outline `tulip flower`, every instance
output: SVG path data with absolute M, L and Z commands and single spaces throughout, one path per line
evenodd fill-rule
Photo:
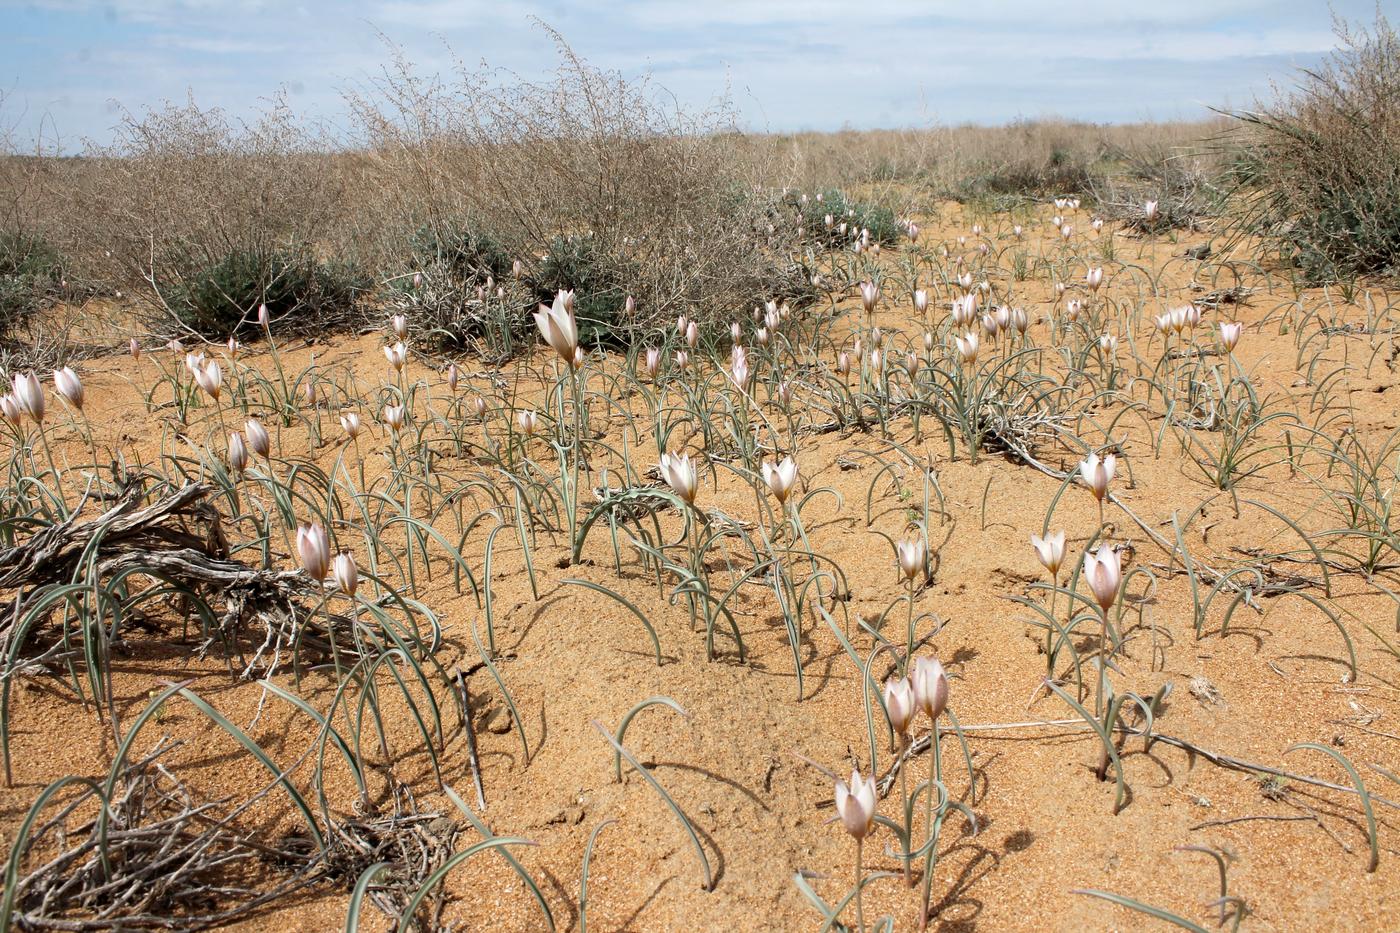
M 1151 224 L 1155 222 L 1159 215 L 1157 200 L 1146 200 L 1143 206 L 1144 217 L 1147 223 Z
M 915 662 L 911 678 L 915 704 L 919 711 L 923 712 L 932 722 L 936 722 L 948 705 L 949 685 L 945 669 L 937 658 L 919 657 Z
M 232 432 L 229 438 L 227 459 L 230 467 L 235 473 L 241 473 L 246 469 L 249 459 L 248 451 L 242 435 L 237 432 Z
M 475 396 L 472 401 L 471 405 L 473 414 L 480 419 L 484 419 L 488 411 L 488 407 L 485 399 L 480 396 Z
M 222 373 L 217 361 L 209 360 L 193 372 L 195 381 L 202 390 L 217 402 L 220 396 L 222 383 Z
M 244 433 L 245 433 L 249 449 L 255 454 L 266 459 L 270 458 L 270 436 L 265 428 L 257 418 L 249 418 L 245 423 Z
M 1101 459 L 1096 453 L 1090 452 L 1086 458 L 1079 464 L 1079 471 L 1081 480 L 1093 493 L 1096 499 L 1102 502 L 1105 498 L 1116 468 L 1116 455 L 1110 454 Z
M 662 477 L 676 494 L 689 505 L 693 505 L 698 489 L 698 477 L 694 466 L 688 454 L 676 455 L 664 453 L 660 457 L 659 470 Z
M 532 410 L 527 409 L 517 412 L 516 419 L 518 425 L 522 432 L 526 437 L 533 436 L 538 429 L 538 415 Z
M 976 362 L 979 350 L 979 339 L 976 331 L 969 331 L 963 335 L 954 337 L 957 351 L 962 362 L 971 364 Z
M 929 300 L 927 291 L 923 289 L 916 289 L 913 294 L 913 302 L 916 313 L 922 315 L 926 313 L 928 308 Z
M 396 433 L 402 430 L 406 422 L 406 406 L 402 405 L 387 405 L 383 410 L 383 421 Z
M 741 345 L 736 345 L 732 348 L 731 357 L 731 364 L 729 375 L 736 386 L 742 391 L 746 390 L 751 374 L 745 349 Z
M 66 366 L 53 372 L 53 380 L 57 393 L 72 405 L 75 409 L 82 410 L 84 401 L 84 392 L 82 384 L 74 370 Z
M 675 367 L 680 370 L 684 370 L 688 367 L 689 356 L 688 352 L 684 350 L 677 350 L 674 356 Z
M 690 349 L 695 349 L 698 345 L 698 325 L 692 321 L 687 324 L 685 332 L 685 342 Z
M 868 314 L 872 313 L 879 298 L 880 294 L 879 286 L 872 281 L 862 281 L 859 285 L 859 289 L 864 310 Z
M 42 384 L 33 371 L 22 374 L 18 374 L 13 377 L 12 387 L 13 395 L 17 401 L 20 409 L 38 424 L 42 424 L 45 415 L 46 405 Z
M 1227 353 L 1232 353 L 1239 340 L 1242 332 L 1242 324 L 1235 322 L 1222 322 L 1219 326 L 1221 345 Z
M 257 316 L 258 325 L 266 329 L 270 323 L 270 316 L 267 304 L 263 303 L 259 305 Z
M 765 482 L 774 496 L 781 504 L 786 502 L 796 484 L 798 476 L 798 468 L 796 462 L 791 456 L 787 456 L 776 466 L 767 462 L 762 463 L 762 474 Z
M 18 425 L 23 413 L 19 403 L 14 395 L 10 394 L 6 394 L 0 397 L 0 414 L 13 425 Z
M 557 294 L 551 306 L 540 304 L 539 309 L 533 316 L 538 329 L 548 345 L 553 349 L 566 364 L 572 366 L 578 345 L 578 332 L 572 308 L 573 302 L 573 292 L 560 290 Z
M 448 366 L 446 381 L 450 392 L 456 392 L 460 379 L 460 370 L 457 364 L 453 363 Z
M 913 686 L 907 678 L 898 678 L 891 677 L 886 682 L 884 690 L 884 702 L 891 726 L 897 734 L 906 739 L 918 708 L 916 704 Z
M 627 295 L 624 302 L 624 314 L 626 318 L 630 320 L 636 313 L 636 302 L 633 296 Z
M 1116 600 L 1121 582 L 1121 567 L 1117 551 L 1110 544 L 1101 544 L 1095 553 L 1085 552 L 1083 566 L 1083 575 L 1095 599 L 1105 614 Z
M 1062 530 L 1043 537 L 1032 534 L 1030 540 L 1040 562 L 1051 574 L 1053 578 L 1057 578 L 1065 555 L 1066 536 Z
M 133 360 L 139 362 L 142 352 L 142 348 L 138 339 L 134 337 L 129 340 L 129 352 Z
M 405 344 L 400 341 L 394 344 L 385 346 L 383 352 L 387 360 L 395 370 L 401 372 L 406 364 L 407 360 L 407 349 Z
M 343 429 L 348 437 L 354 441 L 362 431 L 362 424 L 361 419 L 358 413 L 352 411 L 342 413 L 339 419 Z
M 645 369 L 649 377 L 655 382 L 659 373 L 661 361 L 661 350 L 658 348 L 648 348 L 645 353 L 644 363 Z
M 399 342 L 406 340 L 408 335 L 408 327 L 406 315 L 402 314 L 396 314 L 391 317 L 390 325 L 392 331 Z
M 911 585 L 917 576 L 926 571 L 927 557 L 927 546 L 922 536 L 916 535 L 899 542 L 896 547 L 898 565 L 902 575 Z
M 850 783 L 838 780 L 835 785 L 835 798 L 837 811 L 843 826 L 848 833 L 858 840 L 862 840 L 873 830 L 877 801 L 877 791 L 874 776 L 863 780 L 857 770 L 853 770 Z
M 838 354 L 836 366 L 838 374 L 844 377 L 848 376 L 851 368 L 850 354 L 846 351 L 842 351 Z
M 1097 291 L 1102 284 L 1103 278 L 1103 271 L 1102 267 L 1091 267 L 1086 274 L 1086 282 L 1091 291 Z
M 329 544 L 324 528 L 318 523 L 299 524 L 296 535 L 296 546 L 304 569 L 308 576 L 319 583 L 325 579 L 329 570 L 330 557 Z
M 331 565 L 331 575 L 339 590 L 349 596 L 354 596 L 358 586 L 358 570 L 353 556 L 349 552 L 343 551 L 333 557 Z

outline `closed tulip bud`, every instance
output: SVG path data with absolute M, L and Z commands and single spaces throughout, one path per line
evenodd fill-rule
M 694 349 L 698 346 L 698 325 L 692 321 L 687 324 L 685 335 L 685 342 L 689 348 Z
M 53 372 L 53 380 L 57 393 L 77 409 L 82 410 L 84 399 L 84 390 L 79 378 L 72 368 L 66 366 Z
M 911 221 L 908 225 L 907 230 L 907 234 L 911 242 L 917 242 L 921 229 L 917 223 Z
M 240 473 L 246 469 L 249 459 L 247 448 L 241 434 L 233 431 L 230 435 L 228 446 L 228 463 L 233 472 Z
M 227 341 L 226 346 L 231 359 L 236 359 L 241 349 L 241 343 L 235 337 L 230 336 Z
M 778 385 L 777 394 L 781 404 L 785 409 L 791 405 L 792 397 L 792 389 L 790 381 L 784 380 Z
M 412 281 L 412 286 L 415 290 L 421 288 L 423 281 L 423 276 L 421 272 L 415 272 Z
M 142 348 L 138 340 L 134 337 L 129 340 L 129 351 L 133 360 L 138 361 L 140 360 L 142 353 Z
M 400 342 L 386 346 L 382 349 L 386 359 L 396 371 L 402 371 L 407 361 L 407 349 L 404 343 Z
M 512 277 L 517 280 L 519 280 L 523 273 L 523 264 L 521 260 L 515 259 L 512 264 Z
M 862 281 L 859 285 L 859 289 L 864 310 L 868 314 L 873 311 L 878 300 L 880 292 L 878 287 L 873 281 Z
M 949 693 L 949 684 L 945 669 L 937 658 L 921 657 L 916 659 L 911 679 L 916 705 L 931 721 L 936 721 L 947 708 Z
M 256 455 L 266 459 L 270 457 L 270 436 L 265 428 L 257 418 L 249 418 L 245 423 L 244 431 L 248 444 L 249 449 Z
M 484 419 L 488 411 L 488 407 L 485 399 L 480 396 L 475 396 L 472 402 L 472 410 L 475 416 L 480 419 Z
M 648 348 L 645 353 L 644 360 L 644 368 L 650 378 L 654 381 L 658 377 L 661 361 L 661 350 L 658 348 Z
M 912 683 L 906 678 L 898 678 L 891 677 L 886 682 L 884 689 L 884 702 L 891 726 L 898 735 L 905 738 L 908 734 L 917 710 Z
M 688 454 L 678 455 L 663 453 L 660 459 L 659 468 L 661 475 L 676 495 L 688 504 L 693 504 L 698 490 L 698 477 L 694 466 Z
M 446 382 L 450 392 L 456 392 L 460 378 L 460 371 L 457 364 L 453 363 L 448 366 Z
M 1121 568 L 1118 554 L 1111 545 L 1101 544 L 1095 553 L 1086 552 L 1084 556 L 1083 575 L 1096 601 L 1105 613 L 1116 601 L 1121 581 Z
M 896 547 L 898 565 L 902 575 L 906 581 L 913 581 L 916 577 L 926 571 L 927 559 L 927 549 L 926 544 L 922 536 L 913 536 L 898 543 Z
M 927 312 L 929 300 L 927 291 L 924 289 L 916 289 L 913 294 L 913 302 L 916 313 L 922 315 Z
M 1116 469 L 1116 455 L 1110 454 L 1102 459 L 1095 453 L 1091 452 L 1080 464 L 1079 469 L 1081 481 L 1090 489 L 1099 501 L 1104 501 Z
M 46 403 L 42 385 L 37 376 L 32 372 L 14 375 L 12 385 L 12 392 L 21 410 L 37 423 L 42 423 L 45 415 Z
M 582 368 L 586 361 L 586 355 L 582 347 L 575 347 L 573 357 L 570 365 L 572 369 L 576 371 Z
M 883 369 L 884 354 L 880 348 L 877 347 L 871 351 L 869 359 L 871 369 L 876 372 L 881 372 Z
M 318 389 L 314 379 L 309 378 L 302 383 L 301 391 L 302 397 L 306 405 L 313 408 L 317 406 L 319 397 L 318 393 Z
M 636 314 L 636 302 L 633 296 L 629 295 L 625 298 L 624 307 L 624 313 L 629 319 Z
M 538 311 L 534 313 L 534 320 L 543 338 L 565 363 L 572 367 L 578 346 L 578 334 L 573 312 L 573 292 L 560 290 L 557 294 L 551 306 L 540 305 Z
M 1019 335 L 1024 335 L 1028 329 L 1030 323 L 1028 313 L 1023 309 L 1018 307 L 1013 309 L 1011 313 L 1011 322 L 1013 327 Z
M 1219 325 L 1221 345 L 1227 353 L 1233 351 L 1239 341 L 1242 331 L 1242 324 L 1235 322 L 1223 322 Z
M 299 524 L 296 535 L 296 546 L 304 569 L 309 577 L 318 582 L 324 581 L 329 571 L 330 558 L 329 543 L 324 529 L 319 523 Z
M 538 430 L 538 415 L 532 410 L 527 409 L 517 413 L 516 417 L 517 423 L 522 433 L 528 437 L 533 435 Z
M 1053 577 L 1057 577 L 1065 555 L 1065 533 L 1061 531 L 1050 534 L 1043 538 L 1036 535 L 1031 535 L 1030 540 L 1038 559 Z
M 787 456 L 776 466 L 767 462 L 762 463 L 762 473 L 765 482 L 779 503 L 785 503 L 796 484 L 798 476 L 798 466 L 791 456 Z
M 877 350 L 883 346 L 884 334 L 882 330 L 878 327 L 876 327 L 871 330 L 871 345 Z
M 331 575 L 338 589 L 348 596 L 353 596 L 358 588 L 358 569 L 353 557 L 349 552 L 343 551 L 333 557 L 331 568 Z
M 677 317 L 677 333 L 683 338 L 686 334 L 689 322 L 688 319 L 684 314 Z
M 755 337 L 756 341 L 759 346 L 767 346 L 769 342 L 770 338 L 769 330 L 765 327 L 760 327 L 755 332 Z
M 193 372 L 195 381 L 203 391 L 216 401 L 220 398 L 222 382 L 222 373 L 217 361 L 210 360 Z
M 266 303 L 259 304 L 257 315 L 257 320 L 259 325 L 266 328 L 270 325 L 270 316 Z
M 848 833 L 858 840 L 863 840 L 873 830 L 877 804 L 877 789 L 873 775 L 869 778 L 862 780 L 858 770 L 852 770 L 849 787 L 846 782 L 838 780 L 835 785 L 835 805 L 843 826 Z
M 850 356 L 848 352 L 843 351 L 838 354 L 836 366 L 838 374 L 844 377 L 848 375 L 851 367 Z
M 923 346 L 926 352 L 931 352 L 936 344 L 936 336 L 930 331 L 926 331 L 923 336 Z
M 408 327 L 406 315 L 402 314 L 396 314 L 391 317 L 390 325 L 391 329 L 397 340 L 401 342 L 407 339 L 408 331 Z

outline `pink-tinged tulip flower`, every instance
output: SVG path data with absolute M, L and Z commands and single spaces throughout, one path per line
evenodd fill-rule
M 512 270 L 511 274 L 514 279 L 519 280 L 523 273 L 523 264 L 521 260 L 515 259 L 512 263 Z
M 1066 535 L 1062 530 L 1050 534 L 1043 538 L 1033 534 L 1029 539 L 1041 564 L 1050 572 L 1051 576 L 1057 578 L 1065 556 Z
M 246 469 L 249 461 L 249 455 L 242 435 L 236 431 L 230 434 L 228 446 L 228 463 L 233 472 L 240 473 Z
M 1066 311 L 1067 317 L 1070 322 L 1076 322 L 1081 314 L 1083 309 L 1083 303 L 1077 299 L 1070 299 L 1066 304 Z
M 257 323 L 264 328 L 268 327 L 270 323 L 270 315 L 267 307 L 265 303 L 259 305 L 257 315 Z
M 219 400 L 222 384 L 222 372 L 217 361 L 209 360 L 193 372 L 194 378 L 199 387 L 215 401 Z
M 1236 346 L 1242 334 L 1242 324 L 1235 322 L 1223 322 L 1219 325 L 1221 345 L 1227 353 L 1232 352 Z
M 566 364 L 572 366 L 578 345 L 578 332 L 572 309 L 573 303 L 573 292 L 560 290 L 557 294 L 551 306 L 540 305 L 538 311 L 533 316 L 538 329 L 548 345 L 553 349 Z
M 849 374 L 851 366 L 850 353 L 843 351 L 838 354 L 836 366 L 838 374 L 844 377 Z
M 1111 545 L 1101 544 L 1095 553 L 1086 552 L 1084 556 L 1083 575 L 1099 606 L 1105 612 L 1115 603 L 1121 583 L 1121 568 L 1118 553 Z
M 474 415 L 479 419 L 484 419 L 488 412 L 488 406 L 486 400 L 480 396 L 475 396 L 471 403 L 471 408 Z
M 674 356 L 675 367 L 679 370 L 684 370 L 688 367 L 689 357 L 688 352 L 684 350 L 677 350 Z
M 907 736 L 918 708 L 916 704 L 912 685 L 908 679 L 891 677 L 886 682 L 884 689 L 884 702 L 891 726 L 899 736 Z
M 84 390 L 79 378 L 73 369 L 66 366 L 53 372 L 53 380 L 57 393 L 76 409 L 81 410 L 84 402 Z
M 1116 468 L 1116 455 L 1110 454 L 1101 459 L 1096 453 L 1092 452 L 1079 464 L 1079 471 L 1081 482 L 1092 491 L 1096 498 L 1101 502 L 1105 499 Z
M 412 281 L 412 287 L 416 290 L 422 287 L 423 280 L 423 276 L 421 272 L 415 272 Z
M 989 340 L 994 339 L 999 331 L 998 321 L 993 313 L 988 313 L 981 316 L 981 327 L 983 332 Z
M 408 329 L 407 317 L 403 314 L 396 314 L 391 317 L 390 325 L 391 329 L 399 343 L 407 339 Z
M 1104 224 L 1102 218 L 1097 218 L 1097 217 L 1092 220 L 1091 225 L 1092 229 L 1097 233 L 1101 231 Z
M 1101 351 L 1112 353 L 1116 348 L 1118 340 L 1116 336 L 1107 334 L 1099 336 L 1098 345 Z
M 538 415 L 532 410 L 527 409 L 517 412 L 516 418 L 517 424 L 524 436 L 533 436 L 538 429 Z
M 684 337 L 687 331 L 689 322 L 687 317 L 684 314 L 677 317 L 677 331 L 680 336 Z
M 1067 240 L 1071 238 L 1073 231 L 1072 225 L 1065 223 L 1060 226 L 1060 234 L 1063 240 Z
M 741 391 L 746 390 L 751 374 L 746 351 L 742 346 L 736 345 L 732 348 L 731 357 L 731 363 L 729 374 L 733 382 Z
M 396 433 L 402 430 L 406 422 L 406 406 L 402 405 L 387 405 L 383 410 L 383 421 Z
M 1154 316 L 1153 319 L 1154 328 L 1161 334 L 1165 336 L 1171 333 L 1173 329 L 1173 322 L 1171 313 L 1162 313 L 1164 314 Z
M 627 295 L 624 304 L 624 313 L 627 318 L 630 319 L 635 315 L 636 309 L 636 302 L 633 296 Z
M 1086 274 L 1086 282 L 1091 291 L 1097 291 L 1103 283 L 1103 271 L 1102 267 L 1091 267 Z
M 916 535 L 899 542 L 896 547 L 898 565 L 902 575 L 906 581 L 913 581 L 916 577 L 925 572 L 927 561 L 927 546 L 922 536 Z
M 331 575 L 338 589 L 348 596 L 353 596 L 358 588 L 358 569 L 353 557 L 349 552 L 343 551 L 333 557 L 331 568 Z
M 201 351 L 185 353 L 184 361 L 185 369 L 193 375 L 196 372 L 203 366 L 205 359 L 205 354 Z
M 270 457 L 270 436 L 265 428 L 257 418 L 248 418 L 244 430 L 250 450 L 255 454 L 266 459 Z
M 791 456 L 787 456 L 776 466 L 767 462 L 762 463 L 762 474 L 765 482 L 776 499 L 781 503 L 785 503 L 795 486 L 798 478 L 798 468 L 796 462 Z
M 926 331 L 923 336 L 923 347 L 926 352 L 931 352 L 936 344 L 936 336 L 930 331 Z
M 133 360 L 139 362 L 142 354 L 142 348 L 140 342 L 134 337 L 129 340 L 129 352 Z
M 356 439 L 361 432 L 363 427 L 361 419 L 358 413 L 352 411 L 342 413 L 339 419 L 343 429 L 348 437 L 353 440 Z
M 1017 307 L 1011 310 L 1011 325 L 1016 331 L 1018 335 L 1024 336 L 1030 324 L 1028 313 L 1022 308 Z
M 835 802 L 837 811 L 845 830 L 857 840 L 863 840 L 873 830 L 877 803 L 877 789 L 873 775 L 869 778 L 862 780 L 858 770 L 853 770 L 849 785 L 843 781 L 838 780 L 835 785 Z
M 42 385 L 37 376 L 32 371 L 22 374 L 18 374 L 13 377 L 12 392 L 21 410 L 37 423 L 42 424 L 46 409 L 46 402 Z
M 586 356 L 583 347 L 575 347 L 573 356 L 570 365 L 572 369 L 576 371 L 582 368 L 586 361 Z
M 911 678 L 916 707 L 932 721 L 936 721 L 947 708 L 949 696 L 949 684 L 945 669 L 937 658 L 921 657 L 916 659 Z
M 954 336 L 956 349 L 962 362 L 970 364 L 976 362 L 979 351 L 979 337 L 975 331 L 969 331 L 961 336 Z
M 383 352 L 387 360 L 395 371 L 402 371 L 407 361 L 407 349 L 405 344 L 400 341 L 394 344 L 385 346 Z
M 1149 223 L 1155 222 L 1159 215 L 1159 206 L 1157 200 L 1146 200 L 1143 206 L 1144 218 Z
M 691 349 L 695 349 L 698 345 L 698 326 L 696 322 L 692 321 L 687 324 L 685 332 L 685 341 L 687 346 Z
M 913 302 L 916 313 L 922 315 L 926 313 L 929 305 L 929 300 L 927 291 L 923 289 L 916 289 L 913 294 Z
M 454 362 L 448 366 L 446 382 L 450 392 L 455 392 L 457 390 L 460 379 L 460 369 Z
M 230 336 L 227 341 L 226 346 L 231 359 L 236 359 L 242 347 L 241 343 L 234 337 Z
M 779 385 L 777 389 L 777 395 L 780 403 L 785 409 L 790 407 L 792 400 L 792 387 L 790 381 L 784 380 Z
M 755 332 L 755 337 L 756 341 L 759 346 L 767 346 L 770 339 L 769 330 L 765 327 L 760 327 Z
M 648 348 L 645 353 L 644 362 L 644 368 L 650 378 L 655 381 L 659 373 L 661 362 L 661 350 L 658 348 Z
M 693 505 L 698 489 L 698 477 L 694 466 L 688 454 L 676 455 L 664 453 L 660 457 L 659 469 L 662 477 L 676 494 L 685 502 Z
M 859 285 L 859 289 L 864 310 L 868 314 L 873 312 L 880 295 L 880 289 L 873 281 L 862 281 Z
M 330 557 L 329 543 L 324 528 L 318 523 L 299 524 L 296 535 L 296 546 L 304 569 L 310 578 L 318 582 L 324 581 L 329 571 Z
M 730 326 L 731 342 L 737 344 L 742 342 L 742 330 L 740 325 L 737 321 L 733 321 Z M 759 314 L 758 309 L 755 309 L 755 317 Z
M 19 403 L 14 395 L 10 394 L 6 394 L 0 397 L 0 414 L 13 425 L 18 425 L 23 413 Z

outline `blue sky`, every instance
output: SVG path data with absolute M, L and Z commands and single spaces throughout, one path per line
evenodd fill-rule
M 1218 0 L 924 0 L 616 0 L 600 4 L 551 0 L 104 0 L 0 0 L 0 86 L 8 96 L 0 121 L 28 139 L 41 129 L 72 151 L 85 139 L 106 142 L 123 106 L 134 111 L 187 96 L 243 117 L 282 87 L 297 111 L 337 121 L 344 117 L 343 88 L 371 80 L 387 57 L 383 37 L 395 41 L 424 72 L 449 71 L 454 56 L 538 78 L 557 63 L 552 46 L 532 18 L 550 22 L 590 64 L 650 78 L 692 109 L 728 92 L 746 129 L 777 130 L 918 126 L 934 122 L 1000 123 L 1019 117 L 1057 115 L 1105 122 L 1202 117 L 1209 105 L 1246 105 L 1258 94 L 1268 94 L 1270 77 L 1287 84 L 1295 67 L 1315 64 L 1333 44 L 1331 12 L 1368 24 L 1377 7 L 1369 0 Z

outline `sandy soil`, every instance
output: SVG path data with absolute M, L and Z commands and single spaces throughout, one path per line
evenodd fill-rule
M 499 692 L 477 659 L 469 627 L 483 633 L 484 615 L 472 595 L 458 595 L 445 568 L 420 595 L 445 621 L 444 668 L 469 670 L 490 828 L 537 843 L 513 851 L 544 890 L 559 929 L 577 928 L 580 865 L 588 835 L 606 820 L 591 861 L 588 920 L 594 930 L 817 929 L 820 918 L 792 881 L 801 870 L 829 903 L 849 889 L 854 845 L 832 820 L 832 782 L 804 758 L 841 773 L 869 764 L 860 673 L 824 624 L 804 630 L 805 695 L 799 700 L 785 629 L 764 590 L 743 597 L 739 618 L 749 657 L 706 660 L 704 638 L 627 555 L 619 576 L 604 535 L 591 538 L 582 567 L 565 567 L 566 541 L 541 538 L 534 598 L 514 535 L 499 536 L 492 574 L 500 671 L 523 712 L 530 761 L 515 730 L 497 731 Z M 1028 611 L 1010 600 L 1045 577 L 1029 544 L 1062 482 L 1001 455 L 951 460 L 939 435 L 915 443 L 905 420 L 895 438 L 924 452 L 946 498 L 946 516 L 933 527 L 937 573 L 915 605 L 945 622 L 928 647 L 952 672 L 952 705 L 971 748 L 971 782 L 955 743 L 945 745 L 945 777 L 953 794 L 977 813 L 977 833 L 950 819 L 934 874 L 935 930 L 1109 930 L 1165 926 L 1073 890 L 1088 887 L 1125 894 L 1212 928 L 1218 880 L 1213 860 L 1179 846 L 1209 846 L 1230 854 L 1229 889 L 1249 905 L 1246 930 L 1400 928 L 1400 860 L 1396 806 L 1378 801 L 1380 867 L 1369 873 L 1365 820 L 1357 796 L 1286 780 L 1278 787 L 1164 743 L 1123 745 L 1128 803 L 1114 815 L 1114 783 L 1095 780 L 1098 741 L 1081 728 L 1033 725 L 1075 716 L 1063 702 L 1039 689 L 1046 663 Z M 1400 789 L 1364 764 L 1400 769 L 1397 662 L 1366 625 L 1395 642 L 1394 569 L 1375 579 L 1334 569 L 1329 601 L 1355 644 L 1360 675 L 1350 681 L 1344 640 L 1316 606 L 1298 597 L 1267 598 L 1237 610 L 1223 637 L 1224 596 L 1213 604 L 1200 639 L 1193 632 L 1190 582 L 1122 510 L 1108 508 L 1112 538 L 1132 545 L 1132 566 L 1153 571 L 1132 581 L 1116 689 L 1146 695 L 1172 685 L 1156 731 L 1213 752 L 1347 785 L 1348 777 L 1329 756 L 1289 746 L 1315 741 L 1355 761 L 1376 796 L 1400 801 Z M 1120 417 L 1113 429 L 1127 467 L 1116 487 L 1133 513 L 1162 536 L 1200 507 L 1185 536 L 1193 558 L 1222 568 L 1238 565 L 1245 547 L 1300 558 L 1270 563 L 1281 575 L 1319 576 L 1293 530 L 1253 502 L 1267 503 L 1313 533 L 1337 526 L 1318 484 L 1330 482 L 1317 455 L 1264 468 L 1229 495 L 1210 486 L 1170 430 L 1154 455 L 1160 402 L 1140 417 Z M 1258 391 L 1333 437 L 1348 426 L 1377 443 L 1396 426 L 1396 376 L 1378 336 L 1336 331 L 1299 358 L 1296 303 L 1339 323 L 1365 323 L 1368 310 L 1319 291 L 1295 300 L 1290 286 L 1241 267 L 1249 301 L 1206 314 L 1207 325 L 1234 314 L 1248 325 L 1236 355 Z M 868 453 L 889 449 L 876 433 L 811 435 L 799 453 L 803 482 L 841 495 L 814 499 L 803 514 L 814 547 L 846 572 L 851 613 L 873 621 L 901 592 L 891 551 L 871 527 L 898 536 L 908 508 Z M 215 658 L 193 660 L 196 641 L 170 630 L 133 636 L 115 663 L 118 711 L 128 721 L 161 683 L 182 679 L 286 764 L 316 739 L 311 723 Z M 114 744 L 110 730 L 54 677 L 24 677 L 13 701 L 15 784 L 0 791 L 0 825 L 8 840 L 38 790 L 60 775 L 103 773 Z M 82 366 L 97 443 L 148 463 L 190 449 L 141 402 L 156 376 L 155 362 L 112 355 Z M 1146 316 L 1234 281 L 1179 255 L 1203 235 L 1146 243 L 1120 235 L 1104 297 L 1145 307 L 1133 336 L 1144 359 L 1157 360 Z M 165 734 L 186 740 L 172 760 L 184 778 L 208 795 L 240 797 L 263 789 L 267 775 L 192 709 L 175 703 L 141 745 Z M 538 908 L 501 857 L 483 853 L 452 874 L 446 919 L 464 928 L 542 929 Z M 694 822 L 717 878 L 712 891 L 702 890 L 699 865 L 676 819 L 637 774 L 614 781 L 610 749 L 591 721 L 614 726 L 634 703 L 657 694 L 674 698 L 690 716 L 649 708 L 633 722 L 626 741 Z M 387 377 L 379 334 L 283 347 L 284 361 L 352 374 L 364 394 Z M 343 929 L 350 881 L 321 884 L 239 925 L 250 931 Z M 416 730 L 403 714 L 389 719 L 394 770 L 427 808 L 449 813 Z M 891 877 L 867 888 L 866 919 L 892 914 L 898 930 L 918 928 L 918 894 Z M 1098 523 L 1093 496 L 1076 486 L 1059 498 L 1052 524 L 1067 531 L 1071 564 Z M 758 521 L 752 490 L 724 471 L 703 481 L 699 504 Z M 564 581 L 572 576 L 603 583 L 637 603 L 654 623 L 666 662 L 657 666 L 642 628 L 620 605 Z M 302 426 L 281 432 L 282 457 L 311 457 L 328 469 L 342 452 L 339 428 L 325 418 L 328 446 L 313 450 Z M 445 781 L 471 801 L 465 738 L 451 718 L 440 758 Z M 1045 279 L 1013 283 L 1042 343 L 1054 293 Z M 295 827 L 284 799 L 271 794 L 245 820 L 270 839 Z M 922 242 L 952 241 L 976 220 L 952 204 L 926 223 Z M 881 307 L 881 327 L 917 337 L 907 296 Z M 865 849 L 866 870 L 896 871 L 884 831 Z M 297 689 L 315 706 L 329 703 L 329 678 L 311 673 Z M 340 808 L 354 801 L 348 775 L 331 767 L 327 781 Z M 443 399 L 442 375 L 420 357 L 408 369 Z M 73 428 L 57 416 L 61 451 L 86 456 Z M 1027 233 L 1052 251 L 1047 208 Z M 1047 466 L 1073 468 L 1072 450 L 1045 448 Z M 478 532 L 463 553 L 479 572 L 484 548 Z M 376 426 L 362 448 L 372 462 L 385 443 Z M 266 348 L 252 347 L 241 362 L 268 370 Z M 371 909 L 361 929 L 387 929 L 390 921 Z M 472 384 L 485 385 L 477 362 L 462 361 Z M 1161 298 L 1151 297 L 1146 272 L 1160 276 Z M 873 526 L 867 527 L 865 501 L 874 482 Z M 1345 363 L 1320 400 L 1313 390 Z M 879 769 L 893 759 L 882 735 Z M 880 807 L 894 816 L 897 789 Z M 218 429 L 206 419 L 190 435 Z

